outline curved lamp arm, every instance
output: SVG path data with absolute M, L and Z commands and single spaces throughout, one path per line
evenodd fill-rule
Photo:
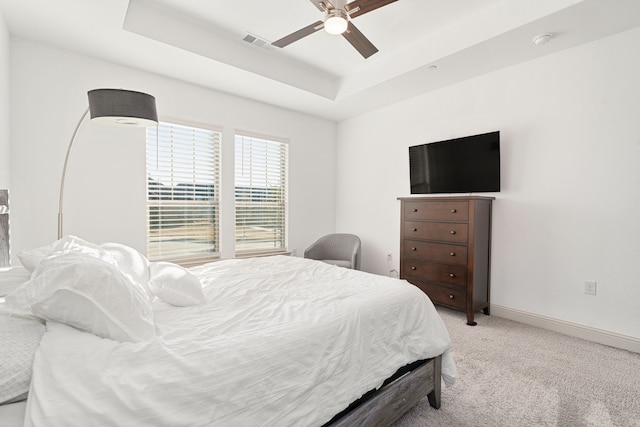
M 106 125 L 124 127 L 146 127 L 158 122 L 156 107 L 154 97 L 145 93 L 120 89 L 95 89 L 88 92 L 89 105 L 77 124 L 67 149 L 62 175 L 60 189 L 58 220 L 58 239 L 63 237 L 63 198 L 66 172 L 70 153 L 80 127 L 86 116 L 90 113 L 93 121 Z
M 61 239 L 63 234 L 63 202 L 64 188 L 67 166 L 71 150 L 75 140 L 76 136 L 81 125 L 85 118 L 89 112 L 89 107 L 87 107 L 77 124 L 74 131 L 67 150 L 64 163 L 60 187 L 59 201 L 58 220 L 58 239 Z

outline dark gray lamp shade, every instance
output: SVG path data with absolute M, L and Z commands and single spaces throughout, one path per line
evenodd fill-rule
M 118 89 L 95 89 L 88 92 L 89 108 L 92 121 L 98 123 L 112 126 L 133 127 L 146 127 L 154 125 L 158 122 L 155 100 L 153 96 L 141 92 Z

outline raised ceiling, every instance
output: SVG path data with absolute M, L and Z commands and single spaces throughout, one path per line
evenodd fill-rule
M 237 95 L 335 120 L 348 118 L 479 75 L 640 26 L 640 0 L 400 0 L 355 19 L 354 23 L 380 50 L 366 60 L 342 38 L 319 31 L 282 49 L 251 44 L 243 40 L 248 33 L 270 42 L 321 19 L 321 13 L 307 0 L 0 0 L 0 10 L 12 34 Z M 542 33 L 553 33 L 552 41 L 543 45 L 533 44 L 533 37 Z

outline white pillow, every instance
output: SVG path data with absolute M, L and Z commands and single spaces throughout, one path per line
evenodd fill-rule
M 28 250 L 21 251 L 17 256 L 25 268 L 31 272 L 35 270 L 41 261 L 45 258 L 54 254 L 59 253 L 72 252 L 92 254 L 100 258 L 107 258 L 97 245 L 93 244 L 75 236 L 70 235 L 64 237 L 49 245 L 44 246 Z
M 32 372 L 32 365 L 35 352 L 45 331 L 45 327 L 41 321 L 31 318 L 12 317 L 4 313 L 0 313 L 0 357 L 0 404 L 11 403 L 26 399 L 30 385 Z
M 201 283 L 199 279 L 188 270 L 178 265 L 167 262 L 150 262 L 150 277 L 149 286 L 152 292 L 160 299 L 165 302 L 175 306 L 191 306 L 203 304 L 206 302 Z
M 30 313 L 43 319 L 60 322 L 92 333 L 98 336 L 124 342 L 133 342 L 148 341 L 155 337 L 155 328 L 150 301 L 144 289 L 128 275 L 121 272 L 117 266 L 89 254 L 72 252 L 49 256 L 42 260 L 29 281 L 19 287 L 6 297 L 6 308 L 16 313 Z
M 12 267 L 4 267 L 0 268 L 0 298 L 8 294 L 14 290 L 20 285 L 28 281 L 32 274 L 25 268 L 21 266 L 14 266 Z
M 105 243 L 99 247 L 110 254 L 118 267 L 124 272 L 132 276 L 132 278 L 141 284 L 152 300 L 153 295 L 149 288 L 149 262 L 147 258 L 135 249 L 119 243 Z
M 41 260 L 48 256 L 53 246 L 53 244 L 45 246 L 28 250 L 24 250 L 17 254 L 17 256 L 23 265 L 29 272 L 33 272 L 37 267 Z

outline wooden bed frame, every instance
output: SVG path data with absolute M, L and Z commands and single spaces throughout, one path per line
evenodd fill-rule
M 321 427 L 387 427 L 400 418 L 415 406 L 426 396 L 431 406 L 438 410 L 441 405 L 441 381 L 442 355 L 433 358 L 416 361 L 399 369 L 377 389 L 370 391 L 354 402 L 346 409 L 334 417 Z M 0 190 L 0 205 L 8 203 L 7 194 Z M 0 237 L 0 250 L 4 247 L 1 235 Z M 8 258 L 8 240 L 6 246 L 6 254 Z
M 441 404 L 441 371 L 442 355 L 431 359 L 417 361 L 400 369 L 378 389 L 371 391 L 352 404 L 344 411 L 337 415 L 322 427 L 388 426 L 414 407 L 426 395 L 432 408 L 439 409 Z

